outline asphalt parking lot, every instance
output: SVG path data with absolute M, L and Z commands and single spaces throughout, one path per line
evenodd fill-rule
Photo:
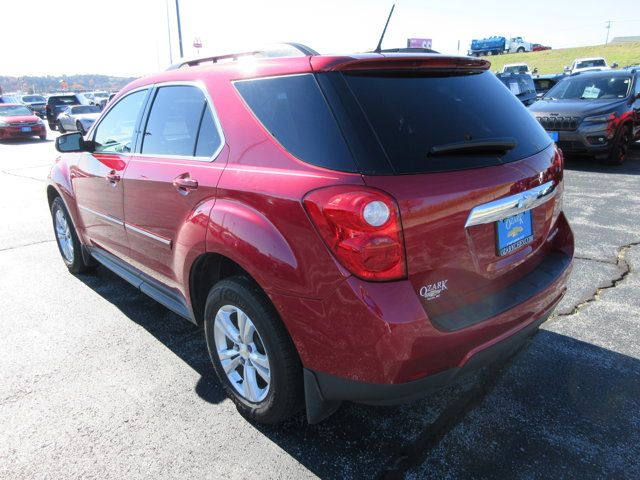
M 575 232 L 577 251 L 569 292 L 555 313 L 532 340 L 506 364 L 477 372 L 419 402 L 394 408 L 347 405 L 325 422 L 309 427 L 301 415 L 277 427 L 254 426 L 242 418 L 222 392 L 209 363 L 203 333 L 102 268 L 94 275 L 74 277 L 66 272 L 55 245 L 43 183 L 55 154 L 51 132 L 49 142 L 34 140 L 0 144 L 0 213 L 4 226 L 0 241 L 0 468 L 1 479 L 148 478 L 442 478 L 640 478 L 640 148 L 622 167 L 607 167 L 588 160 L 567 161 L 565 208 Z

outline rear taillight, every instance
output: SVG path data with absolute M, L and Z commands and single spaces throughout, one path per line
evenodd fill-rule
M 406 278 L 405 252 L 399 211 L 396 202 L 390 195 L 375 189 L 345 185 L 324 188 L 310 192 L 304 199 L 304 206 L 323 240 L 342 265 L 357 277 L 372 281 L 386 281 Z
M 564 159 L 562 151 L 559 147 L 555 146 L 555 153 L 552 165 L 552 171 L 555 178 L 558 182 L 562 181 L 563 177 L 564 163 Z

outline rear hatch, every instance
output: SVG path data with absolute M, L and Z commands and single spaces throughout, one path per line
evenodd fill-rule
M 393 195 L 400 208 L 406 252 L 408 277 L 432 321 L 444 330 L 453 331 L 489 317 L 496 308 L 506 309 L 511 301 L 503 295 L 494 295 L 520 282 L 541 277 L 537 269 L 552 271 L 549 236 L 560 208 L 561 178 L 561 158 L 547 134 L 522 104 L 486 69 L 488 64 L 480 60 L 461 65 L 461 59 L 442 57 L 430 61 L 390 60 L 364 66 L 354 63 L 317 76 L 368 186 L 379 188 Z M 507 198 L 520 203 L 496 216 L 494 200 Z M 517 291 L 511 291 L 512 300 L 517 301 Z M 542 199 L 533 201 L 533 193 Z

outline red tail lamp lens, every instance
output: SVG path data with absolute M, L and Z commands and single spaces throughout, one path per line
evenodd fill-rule
M 394 198 L 381 191 L 364 187 L 344 186 L 335 186 L 312 191 L 304 199 L 304 204 L 310 217 L 318 230 L 323 240 L 342 265 L 357 277 L 372 281 L 386 281 L 406 278 L 406 268 L 405 253 L 399 211 Z

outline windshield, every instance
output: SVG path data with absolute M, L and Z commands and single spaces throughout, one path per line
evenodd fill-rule
M 101 98 L 108 98 L 109 94 L 105 92 L 96 92 L 95 94 L 94 92 L 94 97 Z
M 596 59 L 594 60 L 588 60 L 577 62 L 576 67 L 576 68 L 580 69 L 585 68 L 602 67 L 606 67 L 606 63 L 604 59 Z
M 546 94 L 544 98 L 551 98 L 565 100 L 579 100 L 620 99 L 628 96 L 631 84 L 631 77 L 623 76 L 609 76 L 587 77 L 582 74 L 574 78 L 566 79 L 555 86 Z
M 503 70 L 503 73 L 527 73 L 528 71 L 528 66 L 526 65 L 515 65 L 511 66 L 505 66 Z
M 500 79 L 505 86 L 515 95 L 518 96 L 529 93 L 535 93 L 535 86 L 531 77 L 527 75 L 515 76 L 505 75 L 507 76 L 500 76 Z
M 29 109 L 23 106 L 14 105 L 8 106 L 4 106 L 0 105 L 0 116 L 32 116 L 33 114 Z
M 31 103 L 42 103 L 46 102 L 45 98 L 43 96 L 37 95 L 27 95 L 22 97 L 22 101 L 24 102 Z
M 80 106 L 72 107 L 71 112 L 73 114 L 81 114 L 94 113 L 98 113 L 102 110 L 97 106 L 92 106 L 94 105 L 90 106 Z

